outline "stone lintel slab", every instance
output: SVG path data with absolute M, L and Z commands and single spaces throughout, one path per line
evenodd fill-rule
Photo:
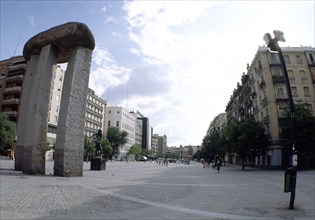
M 70 22 L 60 25 L 39 33 L 27 41 L 23 49 L 23 56 L 28 61 L 33 54 L 39 54 L 42 47 L 46 45 L 51 44 L 55 45 L 58 49 L 58 55 L 57 62 L 62 63 L 67 62 L 70 58 L 73 49 L 77 46 L 81 46 L 93 50 L 95 46 L 95 42 L 94 37 L 88 26 L 83 23 L 77 22 Z

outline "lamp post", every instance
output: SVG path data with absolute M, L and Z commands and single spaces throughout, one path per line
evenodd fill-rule
M 297 163 L 297 153 L 295 147 L 296 142 L 295 131 L 295 114 L 293 101 L 290 83 L 285 63 L 281 48 L 279 46 L 278 41 L 286 42 L 285 41 L 285 39 L 283 35 L 283 32 L 278 30 L 274 30 L 273 32 L 275 37 L 271 39 L 271 35 L 268 33 L 265 34 L 263 38 L 270 50 L 278 52 L 281 64 L 286 81 L 286 86 L 288 94 L 289 103 L 289 107 L 291 123 L 291 131 L 292 153 L 292 158 L 290 170 L 290 190 L 291 194 L 290 199 L 290 203 L 289 208 L 292 209 L 294 208 L 295 193 L 296 185 Z

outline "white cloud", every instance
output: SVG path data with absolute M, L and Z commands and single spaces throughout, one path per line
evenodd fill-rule
M 117 20 L 117 19 L 111 16 L 107 16 L 105 21 L 104 22 L 105 25 L 112 22 L 116 22 Z
M 122 35 L 119 33 L 114 31 L 113 30 L 112 35 L 116 37 L 120 37 Z
M 110 87 L 116 86 L 120 84 L 124 83 L 128 80 L 130 71 L 129 69 L 118 65 L 116 60 L 114 58 L 106 49 L 102 49 L 97 45 L 93 52 L 93 61 L 98 66 L 94 69 L 93 69 L 90 75 L 89 87 L 95 91 L 98 96 L 102 96 L 106 91 Z
M 29 23 L 30 21 L 31 26 L 35 26 L 36 19 L 35 19 L 34 15 L 29 15 L 28 17 Z

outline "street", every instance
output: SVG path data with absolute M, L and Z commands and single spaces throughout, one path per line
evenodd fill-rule
M 284 171 L 264 170 L 249 168 L 241 169 L 241 167 L 227 164 L 221 167 L 220 173 L 210 167 L 204 170 L 200 163 L 193 162 L 189 165 L 169 163 L 168 167 L 159 165 L 154 162 L 106 162 L 106 171 L 90 171 L 90 163 L 84 162 L 84 168 L 83 177 L 63 177 L 53 176 L 53 162 L 46 162 L 46 176 L 35 176 L 25 175 L 18 171 L 14 171 L 14 160 L 0 160 L 1 195 L 1 219 L 152 219 L 315 219 L 315 170 L 298 171 L 295 204 L 293 211 L 289 209 L 290 193 L 283 193 L 284 181 Z

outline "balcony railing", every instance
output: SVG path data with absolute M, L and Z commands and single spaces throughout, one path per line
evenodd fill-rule
M 6 88 L 4 91 L 4 93 L 17 93 L 15 92 L 21 93 L 22 89 L 22 87 L 20 86 L 16 86 L 14 87 Z
M 24 77 L 24 75 L 18 75 L 14 76 L 8 77 L 6 79 L 6 82 L 19 81 L 23 81 Z
M 19 69 L 26 69 L 26 64 L 17 64 L 19 65 L 15 65 L 9 66 L 9 71 L 11 71 Z
M 286 83 L 285 77 L 283 76 L 272 76 L 273 83 Z
M 9 117 L 17 117 L 18 116 L 18 112 L 16 111 L 9 111 L 5 112 L 2 112 L 5 114 Z
M 6 99 L 2 101 L 2 105 L 8 105 L 17 104 L 15 105 L 19 104 L 19 99 L 17 98 L 13 98 L 15 99 Z

